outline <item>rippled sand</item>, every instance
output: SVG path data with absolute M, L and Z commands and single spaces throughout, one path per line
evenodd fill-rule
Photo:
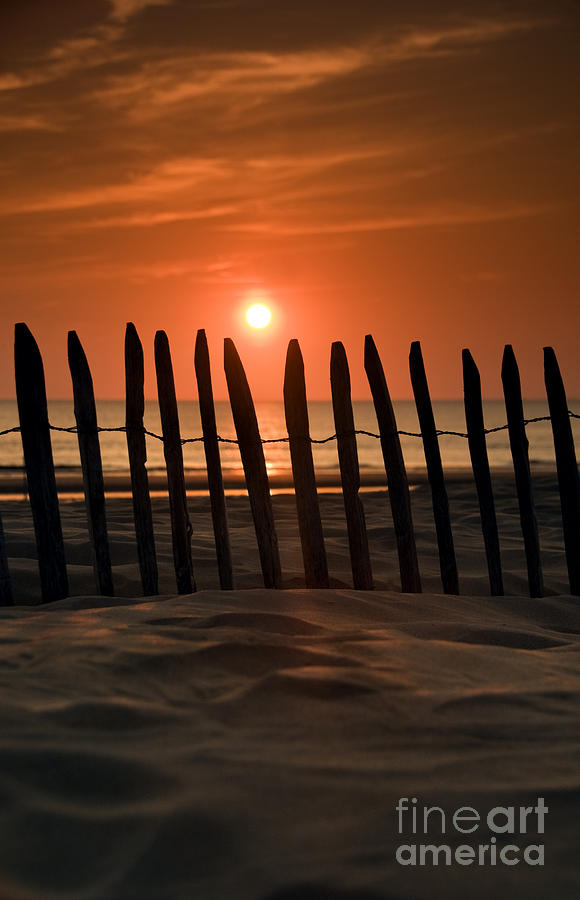
M 394 900 L 398 898 L 577 897 L 580 890 L 577 849 L 579 792 L 579 601 L 567 595 L 557 502 L 549 479 L 538 486 L 538 504 L 549 596 L 542 600 L 527 599 L 517 511 L 509 481 L 497 485 L 508 598 L 488 598 L 483 550 L 471 484 L 453 484 L 451 497 L 463 590 L 471 596 L 441 596 L 427 489 L 418 488 L 413 498 L 425 592 L 420 596 L 399 594 L 392 531 L 384 494 L 365 495 L 377 590 L 368 594 L 351 590 L 341 498 L 325 494 L 322 503 L 334 589 L 310 592 L 302 589 L 293 497 L 274 498 L 287 590 L 275 592 L 260 588 L 256 551 L 245 499 L 232 497 L 229 506 L 238 591 L 218 592 L 207 501 L 191 501 L 198 594 L 175 597 L 166 502 L 154 501 L 163 597 L 131 600 L 139 585 L 129 503 L 117 500 L 109 508 L 118 600 L 95 597 L 82 507 L 66 503 L 63 518 L 74 597 L 47 607 L 24 605 L 0 612 L 0 897 L 7 900 L 65 898 L 104 900 L 187 898 L 278 900 Z M 394 858 L 397 845 L 419 839 L 397 833 L 396 803 L 404 796 L 449 812 L 467 804 L 484 813 L 495 805 L 532 805 L 540 795 L 547 805 L 544 866 L 401 867 Z M 36 575 L 28 512 L 24 504 L 4 504 L 3 516 L 18 599 L 29 604 L 35 600 Z M 429 842 L 456 845 L 490 840 L 485 826 L 474 836 L 430 833 Z M 515 844 L 540 842 L 532 833 Z

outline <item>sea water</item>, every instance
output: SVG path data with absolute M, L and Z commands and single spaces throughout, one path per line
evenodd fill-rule
M 527 429 L 532 465 L 554 465 L 554 451 L 550 421 L 530 423 Z M 265 442 L 287 437 L 283 404 L 279 402 L 257 402 L 256 408 L 261 436 Z M 104 471 L 126 472 L 128 468 L 126 437 L 123 432 L 105 432 L 100 435 Z M 433 404 L 436 424 L 439 430 L 464 433 L 466 428 L 463 401 L 438 401 Z M 79 469 L 80 463 L 76 434 L 52 431 L 54 463 L 58 468 Z M 456 435 L 442 435 L 439 439 L 443 464 L 446 469 L 462 469 L 470 466 L 467 439 Z M 310 430 L 312 439 L 323 440 L 332 436 L 335 432 L 331 402 L 320 401 L 309 403 Z M 357 440 L 360 467 L 363 472 L 381 471 L 383 466 L 379 439 L 360 434 Z M 14 433 L 0 436 L 0 470 L 19 468 L 24 464 L 20 435 Z M 511 462 L 507 430 L 487 435 L 489 461 L 493 468 L 510 468 Z M 201 430 L 198 402 L 183 401 L 178 404 L 182 438 L 200 438 Z M 104 428 L 123 427 L 125 414 L 124 401 L 114 400 L 97 402 L 99 425 Z M 288 443 L 266 443 L 264 449 L 269 471 L 283 474 L 291 469 Z M 313 445 L 315 465 L 318 471 L 332 471 L 338 468 L 336 439 Z M 410 471 L 424 469 L 425 463 L 421 438 L 402 435 L 401 442 L 406 465 Z M 376 434 L 378 429 L 372 401 L 354 401 L 355 428 Z M 417 433 L 420 429 L 413 401 L 396 401 L 394 405 L 399 430 Z M 52 425 L 66 428 L 75 424 L 72 401 L 49 401 L 49 417 Z M 221 437 L 232 440 L 236 436 L 229 402 L 216 402 L 217 431 Z M 483 405 L 486 429 L 505 425 L 506 415 L 504 401 L 488 401 Z M 183 448 L 185 468 L 202 471 L 205 467 L 203 443 L 187 443 Z M 237 444 L 224 442 L 220 446 L 223 471 L 239 470 L 241 463 Z M 163 447 L 160 440 L 147 437 L 148 466 L 151 471 L 164 469 Z M 1 400 L 0 405 L 0 432 L 18 425 L 16 401 Z M 161 426 L 157 401 L 147 401 L 145 413 L 145 427 L 160 436 Z M 532 400 L 525 402 L 525 414 L 528 419 L 548 416 L 547 402 Z M 580 440 L 580 420 L 571 419 L 577 445 Z M 570 401 L 570 409 L 580 412 L 580 401 Z

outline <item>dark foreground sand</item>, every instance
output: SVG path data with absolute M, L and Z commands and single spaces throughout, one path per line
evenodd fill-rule
M 497 485 L 508 598 L 489 599 L 472 485 L 453 484 L 451 500 L 464 597 L 445 597 L 440 593 L 427 488 L 419 487 L 413 496 L 425 592 L 420 596 L 399 594 L 392 531 L 384 494 L 364 495 L 378 591 L 364 593 L 351 590 L 340 496 L 322 497 L 333 591 L 303 590 L 292 496 L 275 497 L 287 590 L 261 590 L 252 530 L 244 497 L 229 502 L 238 591 L 217 592 L 207 500 L 191 500 L 198 594 L 175 598 L 166 501 L 154 502 L 164 596 L 153 599 L 129 599 L 139 587 L 129 502 L 116 499 L 109 507 L 118 600 L 95 597 L 85 527 L 79 504 L 65 504 L 63 517 L 74 598 L 46 607 L 19 606 L 0 614 L 0 896 L 3 900 L 173 898 L 256 900 L 382 900 L 437 898 L 579 897 L 578 832 L 580 789 L 578 708 L 580 605 L 567 591 L 556 495 L 550 478 L 538 484 L 538 504 L 549 596 L 540 601 L 525 598 L 525 573 L 512 486 L 505 478 Z M 402 866 L 394 858 L 398 845 L 413 843 L 480 846 L 493 834 L 484 822 L 472 835 L 453 830 L 451 815 L 459 806 L 472 806 L 483 818 L 493 806 L 536 806 L 538 796 L 546 803 L 545 832 L 539 835 L 534 813 L 527 834 L 497 835 L 497 846 L 517 846 L 520 863 Z M 2 504 L 18 600 L 34 602 L 36 575 L 29 517 L 25 504 Z M 399 835 L 396 806 L 400 797 L 418 798 L 418 805 L 440 806 L 447 814 L 446 834 L 435 816 L 427 837 L 412 834 L 410 816 Z M 544 844 L 545 865 L 531 867 L 522 858 L 529 844 Z

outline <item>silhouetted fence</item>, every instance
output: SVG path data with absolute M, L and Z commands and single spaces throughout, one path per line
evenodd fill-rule
M 203 440 L 220 586 L 232 590 L 234 581 L 219 444 L 223 440 L 217 433 L 208 348 L 204 330 L 197 331 L 195 363 L 203 437 L 183 440 L 181 436 L 170 350 L 166 334 L 160 330 L 155 336 L 155 362 L 162 435 L 153 434 L 144 428 L 144 369 L 142 344 L 133 325 L 128 323 L 125 340 L 126 426 L 109 430 L 98 425 L 92 378 L 86 357 L 75 331 L 68 334 L 68 356 L 73 386 L 76 427 L 56 429 L 77 433 L 96 586 L 102 595 L 113 596 L 113 577 L 108 537 L 99 432 L 126 431 L 137 548 L 143 595 L 158 594 L 158 575 L 150 494 L 146 464 L 146 434 L 162 439 L 166 466 L 175 575 L 178 593 L 187 594 L 196 589 L 192 558 L 192 527 L 188 516 L 182 447 L 193 440 Z M 437 430 L 419 342 L 412 343 L 409 360 L 411 378 L 430 484 L 443 592 L 459 594 L 459 578 L 439 443 L 440 434 L 455 434 L 467 438 L 477 492 L 491 595 L 504 593 L 498 530 L 486 442 L 488 433 L 508 428 L 531 597 L 544 594 L 539 540 L 525 425 L 548 418 L 552 425 L 570 592 L 580 596 L 580 481 L 566 395 L 554 350 L 544 348 L 545 380 L 550 416 L 525 420 L 517 362 L 510 344 L 505 349 L 501 371 L 508 425 L 485 429 L 479 371 L 468 349 L 463 351 L 464 396 L 467 433 Z M 366 335 L 364 361 L 380 434 L 355 430 L 347 356 L 340 341 L 332 345 L 330 367 L 332 402 L 336 434 L 321 441 L 310 436 L 304 366 L 298 342 L 293 339 L 288 346 L 284 383 L 284 406 L 289 443 L 306 585 L 310 588 L 328 588 L 329 577 L 311 445 L 336 439 L 354 588 L 372 590 L 373 580 L 364 511 L 359 495 L 360 479 L 356 436 L 365 433 L 381 440 L 403 592 L 422 591 L 407 475 L 402 452 L 398 429 L 383 367 L 372 336 Z M 6 431 L 20 431 L 33 520 L 43 603 L 68 596 L 68 581 L 50 434 L 43 363 L 36 341 L 24 323 L 15 328 L 15 375 L 20 426 Z M 233 342 L 226 338 L 224 352 L 226 381 L 255 531 L 264 586 L 282 588 L 282 573 L 263 444 L 254 405 L 242 363 Z M 10 605 L 13 599 L 2 524 L 0 520 L 0 605 Z

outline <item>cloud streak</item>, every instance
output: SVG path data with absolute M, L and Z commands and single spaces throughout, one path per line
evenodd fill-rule
M 153 225 L 198 218 L 211 218 L 228 214 L 235 210 L 235 203 L 214 202 L 217 195 L 228 195 L 246 199 L 257 190 L 264 192 L 276 183 L 291 181 L 331 170 L 338 170 L 371 162 L 404 152 L 402 148 L 368 148 L 370 149 L 308 154 L 294 157 L 285 155 L 255 156 L 247 159 L 231 157 L 213 158 L 187 157 L 164 160 L 149 170 L 122 183 L 107 184 L 74 191 L 66 191 L 41 196 L 24 201 L 0 203 L 0 215 L 30 214 L 81 210 L 120 205 L 147 205 L 149 209 L 121 216 L 102 218 L 97 221 L 81 223 L 81 227 L 136 226 Z M 190 196 L 193 189 L 203 208 L 175 209 L 174 205 L 168 209 L 150 209 L 151 203 L 169 201 L 180 195 Z
M 137 13 L 148 7 L 158 7 L 170 5 L 171 0 L 108 0 L 112 9 L 111 18 L 118 21 L 122 22 L 126 21 Z
M 417 61 L 439 60 L 464 53 L 475 46 L 503 40 L 552 25 L 555 20 L 541 19 L 514 19 L 508 21 L 482 20 L 443 29 L 421 29 L 403 28 L 391 39 L 378 38 L 354 45 L 338 45 L 318 50 L 304 49 L 299 51 L 270 53 L 261 52 L 197 53 L 149 62 L 131 72 L 109 78 L 105 86 L 95 93 L 95 99 L 106 107 L 128 109 L 133 120 L 146 120 L 169 115 L 176 106 L 226 99 L 226 108 L 231 108 L 236 100 L 252 105 L 263 103 L 277 96 L 304 91 L 344 77 Z
M 110 14 L 107 18 L 77 36 L 60 41 L 48 49 L 43 58 L 34 60 L 32 65 L 24 64 L 20 72 L 7 72 L 0 76 L 0 93 L 18 91 L 67 79 L 92 67 L 97 68 L 120 63 L 133 55 L 126 50 L 120 50 L 119 45 L 125 34 L 128 21 L 135 15 L 148 7 L 159 7 L 171 4 L 171 0 L 109 0 Z
M 57 124 L 40 115 L 28 115 L 24 114 L 20 115 L 4 115 L 0 114 L 0 132 L 52 131 L 59 130 Z
M 158 212 L 147 212 L 140 214 L 128 214 L 124 216 L 115 216 L 104 218 L 70 223 L 61 230 L 65 231 L 70 230 L 129 228 L 140 228 L 161 226 L 169 224 L 217 219 L 233 215 L 238 211 L 238 207 L 231 205 L 211 206 L 203 209 L 169 210 Z
M 56 193 L 50 196 L 17 203 L 0 204 L 0 214 L 7 215 L 77 210 L 122 204 L 148 202 L 168 197 L 202 184 L 206 184 L 209 179 L 222 179 L 228 170 L 220 159 L 188 158 L 178 158 L 162 162 L 149 172 L 122 183 L 110 184 L 73 191 L 67 191 Z
M 535 205 L 529 204 L 502 208 L 486 208 L 475 206 L 459 208 L 448 208 L 419 210 L 409 215 L 394 215 L 371 219 L 353 219 L 346 221 L 303 222 L 294 224 L 274 221 L 255 223 L 234 224 L 226 227 L 231 231 L 258 234 L 275 238 L 279 237 L 350 234 L 420 229 L 453 226 L 474 225 L 529 218 L 549 214 L 558 208 L 551 204 Z

